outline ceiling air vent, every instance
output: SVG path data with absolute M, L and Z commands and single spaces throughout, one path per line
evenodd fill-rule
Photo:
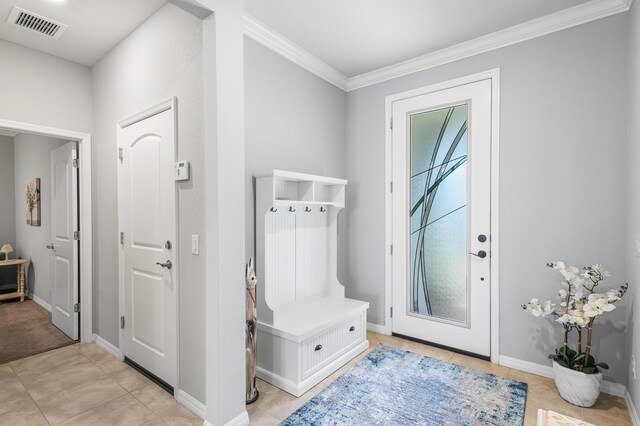
M 16 6 L 14 6 L 7 20 L 8 23 L 37 32 L 48 37 L 59 39 L 67 28 L 67 25 L 62 24 L 34 13 L 27 11 Z

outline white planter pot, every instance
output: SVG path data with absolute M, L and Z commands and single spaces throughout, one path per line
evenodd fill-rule
M 583 407 L 590 407 L 594 405 L 601 391 L 602 377 L 602 373 L 592 374 L 587 374 L 564 367 L 553 360 L 553 367 L 555 378 L 555 382 L 558 390 L 563 399 L 575 405 Z

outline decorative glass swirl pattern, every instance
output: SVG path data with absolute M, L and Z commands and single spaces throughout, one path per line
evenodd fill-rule
M 464 104 L 416 114 L 410 116 L 410 269 L 409 309 L 411 313 L 467 324 L 467 166 L 468 104 Z

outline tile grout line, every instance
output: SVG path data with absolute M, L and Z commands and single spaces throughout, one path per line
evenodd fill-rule
M 52 425 L 51 424 L 42 411 L 40 407 L 35 400 L 29 390 L 21 379 L 11 363 L 7 363 L 16 377 L 23 387 L 31 400 L 34 404 L 40 413 L 42 417 L 48 425 Z
M 141 389 L 148 384 L 144 384 L 130 391 L 123 386 L 112 378 L 110 374 L 106 372 L 97 364 L 92 360 L 90 360 L 94 365 L 110 378 L 128 394 L 132 397 L 138 402 L 145 408 L 149 410 L 154 416 L 153 418 L 148 421 L 155 420 L 160 420 L 160 416 L 169 410 L 169 408 L 161 413 L 157 413 L 152 410 L 131 392 Z M 136 372 L 137 375 L 141 373 Z M 121 360 L 120 362 L 124 364 Z M 162 422 L 165 423 L 167 422 Z
M 55 424 L 59 424 L 81 415 L 91 410 L 102 406 L 118 398 L 116 397 L 103 403 L 96 406 L 83 411 L 63 420 Z M 94 361 L 90 359 L 86 356 L 80 351 L 80 346 L 77 347 L 77 352 L 81 357 L 85 359 L 91 364 L 99 369 L 105 376 L 110 378 L 110 376 L 96 365 Z M 27 389 L 27 391 L 34 402 L 38 407 L 46 422 L 50 425 L 55 425 L 49 421 L 44 414 L 39 406 L 37 401 L 33 400 L 31 394 Z M 113 381 L 119 386 L 121 386 L 117 382 Z

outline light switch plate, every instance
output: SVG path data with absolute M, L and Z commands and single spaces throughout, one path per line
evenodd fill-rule
M 191 242 L 191 250 L 192 254 L 197 255 L 199 254 L 199 235 L 192 235 Z

